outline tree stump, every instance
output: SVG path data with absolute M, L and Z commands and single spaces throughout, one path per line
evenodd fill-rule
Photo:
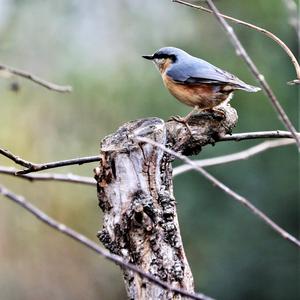
M 176 209 L 176 203 L 173 192 L 172 169 L 171 162 L 175 159 L 159 148 L 147 143 L 143 143 L 136 140 L 136 136 L 149 138 L 177 152 L 187 155 L 197 154 L 206 144 L 212 144 L 220 137 L 231 132 L 237 121 L 236 111 L 228 105 L 223 108 L 224 114 L 203 112 L 191 117 L 189 121 L 189 126 L 192 132 L 192 137 L 186 125 L 173 121 L 166 122 L 158 118 L 148 118 L 129 122 L 120 127 L 115 133 L 104 138 L 101 143 L 101 158 L 99 167 L 95 169 L 99 204 L 104 214 L 103 229 L 97 234 L 100 240 L 111 252 L 136 265 L 141 269 L 166 282 L 171 286 L 184 289 L 190 292 L 194 292 L 193 277 L 184 250 L 180 233 Z M 182 299 L 182 297 L 151 283 L 134 272 L 123 269 L 123 274 L 126 288 L 129 299 Z

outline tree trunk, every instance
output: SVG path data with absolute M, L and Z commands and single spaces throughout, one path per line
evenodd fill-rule
M 99 204 L 104 213 L 103 229 L 98 233 L 98 237 L 105 247 L 115 254 L 120 255 L 123 259 L 136 265 L 141 269 L 168 283 L 173 287 L 185 289 L 190 292 L 194 291 L 193 277 L 185 254 L 180 233 L 173 190 L 172 171 L 171 163 L 174 158 L 159 148 L 148 143 L 142 143 L 135 140 L 135 136 L 147 137 L 175 151 L 188 155 L 199 153 L 203 145 L 212 144 L 221 136 L 231 132 L 237 121 L 237 115 L 235 110 L 228 105 L 224 109 L 224 116 L 216 113 L 200 113 L 190 118 L 189 123 L 193 136 L 191 136 L 188 129 L 184 124 L 173 121 L 166 122 L 157 118 L 150 118 L 129 122 L 120 127 L 117 132 L 106 137 L 101 143 L 101 158 L 100 165 L 96 170 L 96 175 Z M 129 299 L 182 299 L 182 297 L 149 282 L 131 271 L 123 269 L 123 274 L 126 288 Z

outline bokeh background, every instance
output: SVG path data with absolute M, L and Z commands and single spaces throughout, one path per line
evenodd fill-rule
M 212 16 L 165 0 L 82 1 L 78 0 L 0 0 L 0 62 L 27 70 L 53 82 L 73 85 L 72 94 L 58 94 L 20 78 L 0 79 L 0 145 L 28 160 L 35 162 L 44 162 L 98 154 L 99 141 L 128 120 L 154 116 L 166 119 L 172 115 L 188 113 L 189 108 L 179 103 L 166 91 L 154 66 L 141 58 L 141 54 L 148 54 L 163 46 L 176 46 L 205 59 L 235 74 L 250 84 L 257 84 L 245 65 L 236 54 L 221 28 Z M 279 237 L 255 216 L 213 186 L 198 174 L 192 172 L 176 177 L 174 183 L 183 240 L 194 276 L 197 290 L 222 300 L 261 299 L 299 299 L 298 255 L 296 247 Z M 126 299 L 120 269 L 81 245 L 50 229 L 16 205 L 0 196 L 0 300 L 65 299 Z M 295 145 L 269 150 L 248 160 L 207 168 L 211 173 L 250 200 L 290 233 L 297 236 L 299 231 L 299 161 Z M 53 217 L 97 241 L 96 233 L 101 227 L 102 214 L 98 207 L 95 187 L 51 182 L 28 182 L 0 174 L 0 182 L 15 192 L 23 195 Z M 287 86 L 286 82 L 295 78 L 294 70 L 287 56 L 275 43 L 259 33 L 234 24 L 237 34 L 271 85 L 294 124 L 298 123 L 298 98 L 296 86 Z M 285 41 L 296 55 L 297 42 L 294 30 L 288 23 L 288 14 L 282 0 L 220 1 L 215 2 L 223 12 L 269 29 Z M 234 132 L 284 129 L 264 93 L 251 94 L 237 92 L 231 103 L 238 110 L 239 122 Z M 260 141 L 224 142 L 205 147 L 197 158 L 204 158 L 237 152 Z M 61 173 L 71 172 L 92 177 L 94 164 L 59 169 Z M 0 156 L 0 165 L 12 166 L 12 162 Z M 17 83 L 20 87 L 19 91 L 12 91 L 11 85 Z

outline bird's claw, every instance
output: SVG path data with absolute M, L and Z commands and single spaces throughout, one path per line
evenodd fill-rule
M 223 109 L 217 108 L 215 107 L 212 111 L 214 115 L 214 116 L 218 117 L 222 119 L 225 119 L 226 118 L 226 114 Z
M 188 119 L 190 119 L 186 117 L 182 117 L 177 115 L 175 116 L 171 116 L 169 120 L 171 120 L 185 125 L 191 136 L 193 135 L 192 132 L 192 131 L 188 123 Z

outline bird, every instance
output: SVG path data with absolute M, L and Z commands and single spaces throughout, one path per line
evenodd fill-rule
M 232 74 L 215 66 L 204 60 L 193 56 L 181 49 L 173 47 L 163 47 L 151 55 L 143 55 L 142 57 L 153 62 L 159 71 L 165 86 L 173 96 L 183 103 L 194 108 L 187 116 L 183 117 L 176 116 L 171 118 L 182 123 L 186 123 L 192 114 L 197 111 L 221 112 L 224 115 L 223 111 L 218 108 L 222 105 L 226 105 L 232 97 L 235 90 L 243 90 L 249 92 L 257 92 L 261 88 L 247 84 Z

